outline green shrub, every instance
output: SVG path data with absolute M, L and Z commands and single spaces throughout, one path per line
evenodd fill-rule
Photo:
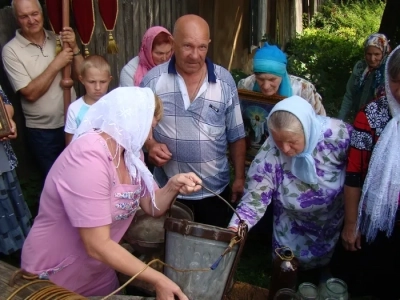
M 385 3 L 380 1 L 364 0 L 360 1 L 351 1 L 346 5 L 329 2 L 322 8 L 321 12 L 316 14 L 309 27 L 304 30 L 302 34 L 295 38 L 287 47 L 286 51 L 289 57 L 288 70 L 289 74 L 300 76 L 314 83 L 318 91 L 322 95 L 324 104 L 328 115 L 337 116 L 346 87 L 347 81 L 356 62 L 363 58 L 363 43 L 368 35 L 378 30 Z

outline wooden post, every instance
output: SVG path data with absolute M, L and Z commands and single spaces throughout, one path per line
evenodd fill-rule
M 277 41 L 277 35 L 276 37 L 277 31 L 277 0 L 268 0 L 267 5 L 267 34 L 268 38 L 272 43 L 276 43 Z
M 71 78 L 71 64 L 67 64 L 64 68 L 62 72 L 62 79 L 60 84 L 63 89 L 64 105 L 64 119 L 66 120 L 68 108 L 70 103 L 71 103 L 71 88 L 73 85 L 73 81 Z M 70 25 L 69 21 L 70 19 L 70 6 L 69 1 L 71 0 L 62 0 L 62 24 L 63 28 L 65 27 L 69 27 Z M 63 43 L 63 48 L 69 47 L 71 46 L 67 43 Z

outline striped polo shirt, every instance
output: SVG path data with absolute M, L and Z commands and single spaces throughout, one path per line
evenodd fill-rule
M 169 178 L 179 173 L 194 172 L 202 179 L 205 186 L 217 193 L 221 193 L 229 183 L 230 178 L 227 151 L 228 144 L 245 137 L 245 133 L 236 85 L 230 73 L 222 67 L 214 64 L 206 58 L 207 75 L 195 99 L 191 102 L 189 98 L 187 89 L 183 79 L 178 73 L 175 67 L 175 55 L 170 61 L 156 67 L 149 71 L 143 79 L 140 86 L 150 88 L 162 99 L 164 106 L 164 114 L 162 119 L 154 130 L 153 135 L 158 142 L 166 145 L 172 154 L 171 160 L 161 168 L 155 168 L 154 176 L 159 186 L 164 186 Z M 214 195 L 203 189 L 198 192 L 189 195 L 177 196 L 192 200 L 199 200 Z

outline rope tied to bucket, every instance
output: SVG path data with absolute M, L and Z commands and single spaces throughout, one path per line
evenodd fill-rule
M 228 246 L 211 266 L 207 268 L 189 269 L 178 269 L 158 259 L 154 259 L 145 265 L 138 273 L 133 276 L 121 286 L 110 294 L 102 298 L 101 300 L 105 300 L 118 293 L 145 271 L 151 265 L 158 262 L 164 266 L 172 269 L 177 272 L 185 273 L 190 272 L 206 272 L 215 270 L 222 260 L 224 256 L 231 252 L 235 246 L 244 240 L 247 232 L 247 226 L 245 222 L 227 200 L 208 188 L 201 184 L 199 184 L 200 186 L 212 193 L 227 204 L 237 216 L 239 220 L 237 235 L 232 238 Z M 83 300 L 88 298 L 86 298 L 56 285 L 50 281 L 46 280 L 34 280 L 39 278 L 37 275 L 29 273 L 21 269 L 20 269 L 11 276 L 9 285 L 12 286 L 17 276 L 20 276 L 25 279 L 29 280 L 33 280 L 14 291 L 12 295 L 7 298 L 7 300 L 11 300 L 21 291 L 31 285 L 39 283 L 49 283 L 50 285 L 42 288 L 35 292 L 26 299 L 31 300 L 53 299 L 62 300 Z M 171 208 L 175 201 L 175 200 L 171 204 Z

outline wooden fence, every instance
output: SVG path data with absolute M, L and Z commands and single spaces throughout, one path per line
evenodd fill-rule
M 119 48 L 119 53 L 115 55 L 106 54 L 107 35 L 98 12 L 98 1 L 94 0 L 96 24 L 92 40 L 88 47 L 90 53 L 104 55 L 111 65 L 113 79 L 110 85 L 110 89 L 118 87 L 120 70 L 131 59 L 138 54 L 142 36 L 149 27 L 156 25 L 164 26 L 172 32 L 174 23 L 179 16 L 192 13 L 200 15 L 209 23 L 212 40 L 208 54 L 215 62 L 230 70 L 238 68 L 250 73 L 252 67 L 251 60 L 253 51 L 260 41 L 255 32 L 260 27 L 268 35 L 283 45 L 301 29 L 302 14 L 306 13 L 312 16 L 324 0 L 120 0 L 119 5 L 119 14 L 113 34 Z M 9 96 L 15 107 L 15 118 L 19 132 L 19 137 L 13 144 L 20 162 L 20 173 L 30 169 L 30 151 L 26 148 L 24 140 L 24 120 L 19 101 L 12 92 L 1 63 L 0 68 L 0 84 Z M 9 40 L 14 37 L 17 26 L 10 7 L 0 9 L 0 50 Z M 258 8 L 263 6 L 257 6 L 261 1 L 265 1 L 267 9 L 266 24 L 261 24 L 255 15 L 260 15 Z M 84 91 L 82 86 L 76 82 L 75 87 L 78 95 L 82 95 Z M 74 22 L 71 17 L 72 27 Z

